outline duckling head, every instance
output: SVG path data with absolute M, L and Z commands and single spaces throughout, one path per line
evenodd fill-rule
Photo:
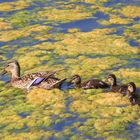
M 112 87 L 112 85 L 116 85 L 117 83 L 116 76 L 113 74 L 109 74 L 107 78 L 107 80 L 110 84 Z
M 7 73 L 11 73 L 13 78 L 14 76 L 15 78 L 20 77 L 20 66 L 18 62 L 18 61 L 15 60 L 15 61 L 8 63 L 4 69 L 2 73 L 2 75 L 6 74 Z
M 131 93 L 135 93 L 136 91 L 136 87 L 135 83 L 132 82 L 128 83 L 127 87 L 128 85 L 128 92 Z
M 72 77 L 70 81 L 71 84 L 78 85 L 81 83 L 81 77 L 79 75 L 76 75 L 72 76 Z

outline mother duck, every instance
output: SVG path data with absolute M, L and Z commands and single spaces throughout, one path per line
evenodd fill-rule
M 35 86 L 46 89 L 59 88 L 61 85 L 66 79 L 59 79 L 55 77 L 54 78 L 54 74 L 56 74 L 63 70 L 64 70 L 64 69 L 53 71 L 40 72 L 32 73 L 22 76 L 20 74 L 20 66 L 17 60 L 14 61 L 7 64 L 9 65 L 6 66 L 1 74 L 2 75 L 6 74 L 7 73 L 11 73 L 12 77 L 11 78 L 11 82 L 12 86 L 17 88 L 26 89 L 28 90 L 30 87 Z

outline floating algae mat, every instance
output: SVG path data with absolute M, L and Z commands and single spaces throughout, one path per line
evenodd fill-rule
M 59 78 L 70 77 L 75 74 L 81 75 L 83 81 L 88 78 L 95 77 L 105 80 L 109 73 L 114 73 L 117 77 L 119 83 L 127 83 L 131 81 L 135 82 L 138 88 L 137 94 L 140 94 L 139 90 L 140 86 L 140 10 L 140 5 L 139 0 L 68 0 L 29 0 L 7 0 L 5 1 L 0 1 L 0 67 L 2 71 L 3 65 L 12 59 L 18 60 L 21 66 L 21 73 L 25 74 L 33 72 L 42 71 L 55 70 L 63 68 L 68 68 L 58 75 Z M 128 97 L 124 97 L 117 93 L 112 93 L 107 90 L 93 89 L 88 90 L 76 89 L 62 90 L 56 89 L 48 91 L 43 89 L 32 89 L 28 94 L 26 91 L 14 88 L 9 84 L 10 77 L 6 75 L 0 79 L 0 140 L 26 140 L 86 140 L 133 140 L 131 139 L 139 140 L 140 134 L 140 108 L 136 105 L 131 107 Z

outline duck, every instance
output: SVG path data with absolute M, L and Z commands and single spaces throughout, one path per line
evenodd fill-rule
M 110 84 L 111 92 L 118 92 L 122 94 L 124 97 L 127 93 L 127 85 L 118 85 L 117 82 L 116 76 L 113 74 L 109 74 L 107 78 L 107 79 Z
M 61 89 L 62 85 L 66 80 L 68 78 L 59 79 L 55 77 L 52 77 L 48 78 L 36 86 L 39 88 L 42 88 L 48 90 L 50 90 L 56 88 Z
M 12 75 L 11 78 L 11 83 L 13 87 L 18 88 L 30 90 L 29 89 L 34 86 L 41 88 L 48 89 L 56 88 L 60 88 L 61 84 L 66 80 L 66 78 L 62 79 L 59 79 L 54 76 L 56 74 L 65 69 L 62 69 L 54 71 L 45 71 L 47 72 L 43 71 L 43 72 L 30 73 L 26 75 L 21 76 L 20 73 L 20 66 L 18 61 L 16 60 L 13 61 L 8 63 L 5 67 L 2 73 L 1 72 L 1 76 L 5 75 L 6 73 L 10 73 Z
M 86 81 L 82 83 L 81 81 L 81 77 L 80 76 L 76 74 L 77 75 L 73 75 L 69 83 L 71 84 L 75 84 L 73 85 L 77 88 L 88 89 L 93 89 L 104 88 L 108 88 L 109 86 L 109 85 L 101 80 L 97 79 L 91 79 Z
M 128 94 L 128 98 L 132 106 L 133 105 L 139 105 L 140 107 L 140 98 L 136 93 L 136 86 L 134 82 L 129 82 L 128 85 L 128 90 L 127 88 Z

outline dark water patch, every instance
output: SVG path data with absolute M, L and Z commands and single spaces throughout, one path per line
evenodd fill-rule
M 72 126 L 74 123 L 79 122 L 83 122 L 84 124 L 85 120 L 86 119 L 79 118 L 79 116 L 75 116 L 75 117 L 68 118 L 66 119 L 62 122 L 54 125 L 53 128 L 55 131 L 61 131 L 65 129 L 65 127 L 70 126 Z
M 102 12 L 98 12 L 94 15 L 95 17 L 87 19 L 86 19 L 75 21 L 68 23 L 61 24 L 57 27 L 60 28 L 61 28 L 63 33 L 68 33 L 68 30 L 72 28 L 77 28 L 79 29 L 83 32 L 88 32 L 93 30 L 94 29 L 101 28 L 105 27 L 103 25 L 99 24 L 100 23 L 96 21 L 103 19 L 107 19 L 105 20 L 109 19 L 109 16 L 106 14 Z
M 0 42 L 0 47 L 5 46 L 3 45 L 7 45 L 7 42 Z
M 18 114 L 20 117 L 25 118 L 31 115 L 29 114 L 31 113 L 23 112 Z
M 62 28 L 62 32 L 64 33 L 68 33 L 68 30 L 72 28 L 77 28 L 81 30 L 83 32 L 88 32 L 94 29 L 98 28 L 102 28 L 102 25 L 101 25 L 97 22 L 95 18 L 88 18 L 90 19 L 86 19 L 72 22 L 69 23 L 61 24 L 57 27 Z
M 109 19 L 109 16 L 103 12 L 99 12 L 95 14 L 94 17 L 86 19 L 78 20 L 66 23 L 57 23 L 59 22 L 55 23 L 53 21 L 53 23 L 49 21 L 46 21 L 46 19 L 42 20 L 43 19 L 36 19 L 36 18 L 32 20 L 28 23 L 27 24 L 29 25 L 33 25 L 37 24 L 51 26 L 55 29 L 50 30 L 48 33 L 57 33 L 59 32 L 68 33 L 68 30 L 72 28 L 78 28 L 82 31 L 85 32 L 92 31 L 90 30 L 98 28 L 102 28 L 105 27 L 98 22 L 96 21 L 103 19 L 107 19 L 105 20 Z M 115 26 L 110 26 L 113 27 L 117 27 L 120 25 L 113 25 Z M 20 27 L 16 26 L 15 27 L 14 29 L 18 29 Z
M 135 40 L 133 39 L 129 41 L 129 44 L 132 46 L 136 47 L 140 47 L 140 44 Z
M 116 29 L 118 30 L 112 34 L 115 34 L 119 36 L 123 36 L 124 32 L 125 29 L 123 28 L 118 28 L 120 29 Z
M 132 23 L 130 24 L 125 25 L 121 24 L 116 24 L 104 26 L 107 28 L 113 28 L 117 30 L 118 31 L 116 31 L 110 34 L 115 34 L 119 36 L 123 36 L 126 29 L 132 26 L 134 24 Z
M 0 80 L 5 81 L 7 83 L 9 83 L 9 77 L 6 73 L 4 76 L 3 74 L 0 78 Z M 2 69 L 1 67 L 0 74 L 4 69 L 5 65 L 3 63 Z
M 132 67 L 136 68 L 140 68 L 140 58 L 136 58 L 134 59 L 130 59 L 129 62 L 130 67 L 131 67 L 134 68 Z M 139 56 L 140 56 L 140 55 L 139 54 Z
M 128 128 L 128 130 L 132 130 L 136 129 L 138 125 L 135 123 L 131 123 Z
M 61 87 L 61 90 L 66 91 L 72 89 L 76 88 L 73 86 L 75 85 L 70 85 L 69 82 L 64 82 Z
M 62 122 L 58 123 L 53 126 L 53 129 L 56 131 L 61 131 L 67 126 L 72 126 L 72 125 L 75 121 L 77 118 L 78 117 L 75 117 L 66 119 Z
M 5 106 L 7 104 L 3 103 L 0 103 L 0 106 Z M 1 91 L 0 90 L 0 92 L 1 92 Z
M 5 55 L 8 59 L 10 59 L 14 57 L 16 50 L 12 51 L 11 51 Z
M 140 58 L 136 58 L 134 59 L 130 59 L 128 62 L 130 63 L 123 65 L 113 68 L 114 71 L 118 71 L 120 69 L 130 69 L 134 68 L 139 69 L 140 67 Z
M 139 140 L 140 135 L 140 131 L 139 126 L 137 123 L 132 123 L 128 126 L 127 130 L 126 130 L 122 132 L 121 131 L 119 135 L 117 135 L 117 138 L 125 138 L 133 140 L 133 139 L 138 140 Z
M 0 0 L 0 3 L 11 2 L 15 2 L 19 0 Z
M 105 12 L 99 12 L 101 11 L 97 12 L 94 16 L 98 19 L 96 20 L 102 19 L 109 20 L 109 15 L 104 13 Z
M 80 115 L 76 113 L 71 111 L 70 108 L 71 105 L 73 101 L 73 99 L 70 95 L 69 97 L 69 93 L 66 91 L 64 91 L 67 96 L 66 101 L 66 113 L 70 113 L 72 116 L 73 117 L 67 118 L 61 122 L 56 124 L 54 124 L 53 129 L 54 130 L 60 132 L 58 131 L 63 131 L 65 128 L 66 127 L 72 126 L 74 123 L 79 122 L 84 123 L 86 119 L 80 118 Z M 76 128 L 75 131 L 74 129 L 75 133 L 77 133 Z
M 70 4 L 76 4 L 86 6 L 93 6 L 94 4 L 83 2 L 73 2 Z
M 140 17 L 136 18 L 134 18 L 134 21 L 139 22 L 140 22 Z
M 118 4 L 125 5 L 134 5 L 139 6 L 140 4 L 140 2 L 137 0 L 112 0 L 104 4 L 104 6 L 111 7 L 112 7 Z

